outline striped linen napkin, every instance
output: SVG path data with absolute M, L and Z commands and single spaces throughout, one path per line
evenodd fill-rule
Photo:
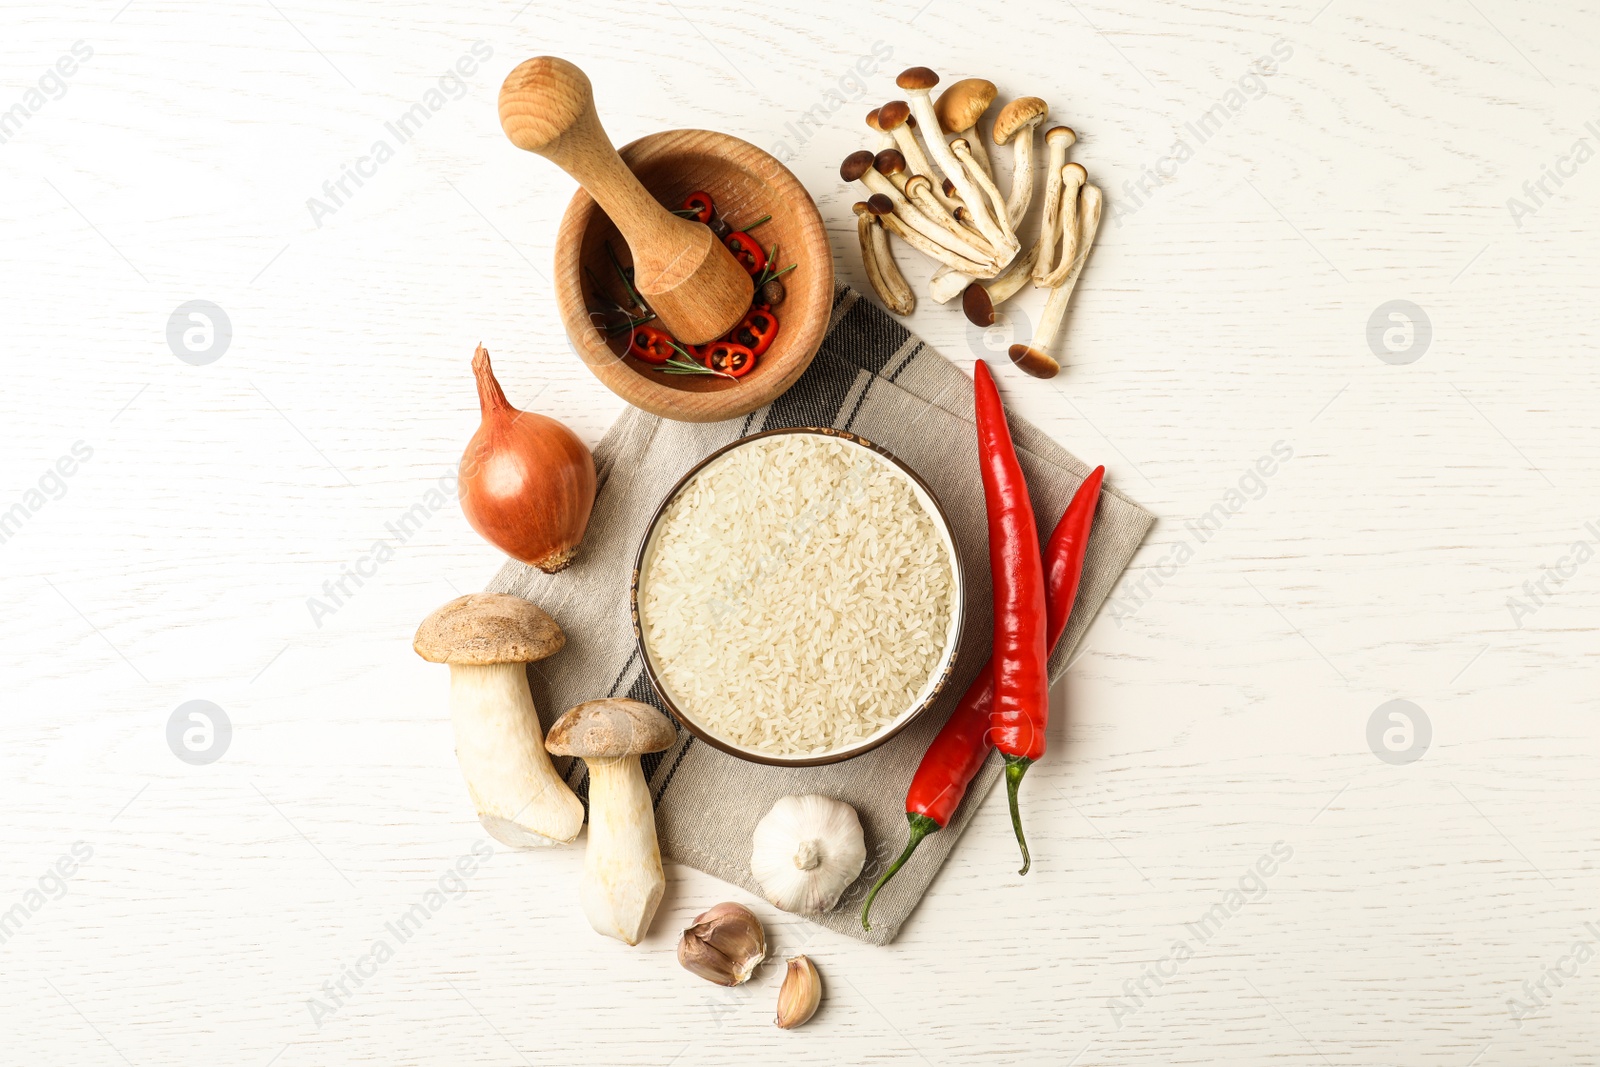
M 791 390 L 770 405 L 739 419 L 703 425 L 664 420 L 630 407 L 606 433 L 594 452 L 601 486 L 580 554 L 571 568 L 552 577 L 512 560 L 488 588 L 529 598 L 554 616 L 568 635 L 564 652 L 529 668 L 530 685 L 546 729 L 563 709 L 585 700 L 621 695 L 664 709 L 644 672 L 631 628 L 629 590 L 634 557 L 653 511 L 682 475 L 711 451 L 747 434 L 780 427 L 817 426 L 850 431 L 885 447 L 923 477 L 949 516 L 964 562 L 968 615 L 955 671 L 936 705 L 903 732 L 871 752 L 839 765 L 786 769 L 749 763 L 715 750 L 682 730 L 669 750 L 643 757 L 664 855 L 760 895 L 749 866 L 753 827 L 780 796 L 821 792 L 856 808 L 867 836 L 868 864 L 835 910 L 812 921 L 872 944 L 892 942 L 1003 769 L 992 753 L 948 828 L 929 838 L 874 903 L 872 931 L 863 931 L 857 914 L 866 890 L 906 843 L 905 790 L 926 747 L 989 654 L 991 602 L 984 503 L 979 479 L 970 377 L 843 284 L 837 288 L 828 333 L 814 362 Z M 1154 521 L 1151 514 L 1108 485 L 1102 493 L 1076 607 L 1049 665 L 1054 682 Z M 1091 466 L 1068 453 L 1030 423 L 1012 415 L 1011 428 L 1045 539 Z M 581 760 L 564 771 L 585 803 L 588 782 Z

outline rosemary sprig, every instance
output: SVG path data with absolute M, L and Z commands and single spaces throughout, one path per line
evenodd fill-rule
M 644 316 L 605 328 L 605 332 L 608 336 L 627 331 L 633 330 L 657 318 L 653 312 Z
M 677 354 L 665 363 L 654 367 L 659 373 L 681 375 L 707 375 L 721 377 L 737 381 L 735 376 L 706 366 L 700 363 L 677 343 L 668 341 Z
M 621 264 L 608 239 L 604 244 L 606 253 L 618 276 L 621 280 L 628 294 L 638 308 L 647 310 L 648 306 L 634 287 L 631 277 Z
M 775 272 L 772 270 L 778 247 L 775 243 L 772 253 L 762 271 L 755 280 L 755 287 L 758 292 L 767 283 L 796 268 L 796 263 Z

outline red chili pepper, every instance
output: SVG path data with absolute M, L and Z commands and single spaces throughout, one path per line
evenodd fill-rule
M 865 901 L 862 914 L 863 927 L 869 930 L 868 913 L 878 891 L 908 860 L 924 838 L 946 827 L 963 799 L 969 785 L 987 757 L 992 745 L 990 734 L 993 691 L 992 663 L 986 663 L 972 682 L 919 763 L 907 793 L 906 813 L 911 835 L 905 851 L 877 881 Z M 1075 600 L 1104 474 L 1104 467 L 1097 467 L 1076 491 L 1053 532 L 1043 555 L 1048 604 L 1047 641 L 1052 649 L 1063 634 Z
M 754 277 L 760 274 L 766 266 L 767 256 L 760 244 L 743 231 L 735 231 L 724 238 L 724 243 L 746 269 L 748 273 Z
M 645 325 L 635 328 L 630 337 L 628 352 L 644 362 L 657 365 L 666 363 L 674 354 L 671 336 L 665 332 L 652 326 Z
M 696 213 L 691 216 L 694 220 L 703 223 L 709 223 L 714 213 L 714 204 L 710 195 L 706 192 L 697 190 L 688 194 L 682 205 L 683 210 L 692 210 Z
M 975 371 L 975 410 L 981 472 L 987 513 L 994 612 L 993 654 L 994 694 L 992 740 L 1006 758 L 1006 782 L 1013 825 L 1023 857 L 1022 873 L 1026 874 L 1030 861 L 1017 801 L 1017 790 L 1028 767 L 1045 752 L 1048 699 L 1045 592 L 1038 534 L 1025 479 L 1012 442 L 999 394 L 985 362 L 978 360 Z
M 741 377 L 754 368 L 756 357 L 752 350 L 744 345 L 727 341 L 717 341 L 708 346 L 705 358 L 706 365 L 713 370 L 735 377 Z
M 779 322 L 768 307 L 758 305 L 752 309 L 730 335 L 737 342 L 749 348 L 755 356 L 762 356 L 771 346 L 779 331 Z

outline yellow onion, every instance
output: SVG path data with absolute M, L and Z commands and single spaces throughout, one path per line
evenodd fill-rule
M 572 431 L 553 418 L 512 408 L 492 371 L 488 352 L 479 344 L 472 361 L 483 420 L 463 454 L 459 471 L 459 496 L 466 519 L 484 539 L 513 558 L 551 574 L 566 568 L 576 556 L 596 495 L 596 472 L 590 451 Z

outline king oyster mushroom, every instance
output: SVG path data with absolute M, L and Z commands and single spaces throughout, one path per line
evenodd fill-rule
M 574 841 L 583 826 L 583 805 L 556 772 L 546 752 L 524 665 L 547 658 L 563 648 L 565 637 L 555 620 L 528 600 L 506 594 L 480 593 L 454 599 L 431 614 L 416 631 L 413 649 L 425 660 L 449 664 L 451 672 L 450 706 L 458 762 L 482 824 L 491 837 L 511 847 L 528 848 Z
M 551 753 L 583 758 L 589 767 L 589 831 L 580 896 L 585 914 L 595 931 L 635 946 L 646 933 L 665 889 L 652 803 L 638 756 L 668 748 L 676 740 L 673 724 L 651 706 L 627 699 L 609 698 L 577 704 L 553 723 L 544 745 Z

